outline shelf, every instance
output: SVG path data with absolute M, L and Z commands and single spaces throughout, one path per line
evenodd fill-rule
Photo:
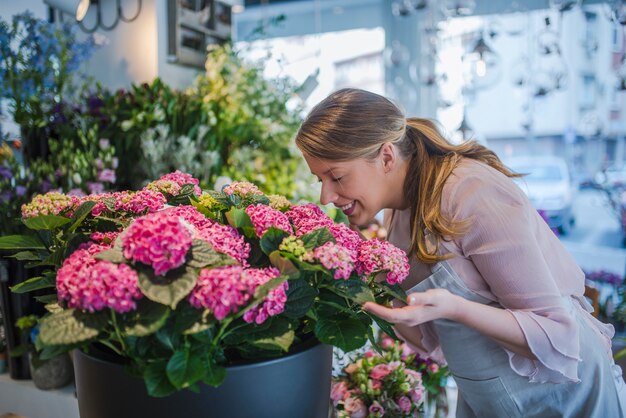
M 78 404 L 75 394 L 75 390 L 73 384 L 57 390 L 44 391 L 35 387 L 32 380 L 15 380 L 11 379 L 8 373 L 0 374 L 0 416 L 9 413 L 17 414 L 27 418 L 79 418 Z

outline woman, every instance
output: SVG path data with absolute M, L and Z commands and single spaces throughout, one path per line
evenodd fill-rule
M 620 398 L 624 384 L 619 368 L 613 364 L 611 353 L 612 326 L 601 323 L 590 315 L 590 308 L 584 297 L 584 274 L 510 177 L 518 176 L 507 169 L 492 151 L 472 141 L 456 146 L 446 141 L 432 121 L 414 118 L 406 119 L 398 108 L 384 97 L 357 89 L 343 89 L 332 94 L 312 110 L 297 133 L 296 142 L 314 175 L 322 182 L 321 204 L 334 204 L 346 214 L 353 225 L 365 224 L 383 209 L 387 209 L 390 242 L 406 249 L 412 262 L 410 277 L 405 283 L 408 296 L 406 306 L 386 307 L 367 302 L 364 309 L 394 324 L 398 333 L 420 352 L 435 357 L 444 356 L 459 389 L 457 417 L 622 417 Z

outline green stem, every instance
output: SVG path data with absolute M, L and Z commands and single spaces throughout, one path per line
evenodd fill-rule
M 117 317 L 114 310 L 111 310 L 111 314 L 113 326 L 118 340 L 120 342 L 121 348 L 123 352 L 126 352 L 126 347 L 117 322 Z
M 109 342 L 105 340 L 101 340 L 103 341 L 98 341 L 102 344 L 108 347 L 116 353 L 121 356 L 124 356 L 124 353 L 119 350 L 119 349 Z

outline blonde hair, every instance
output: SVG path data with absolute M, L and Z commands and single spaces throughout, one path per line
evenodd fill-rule
M 408 251 L 411 256 L 415 255 L 421 262 L 434 263 L 447 257 L 438 255 L 439 244 L 444 240 L 463 233 L 468 225 L 467 220 L 453 222 L 441 213 L 441 198 L 444 185 L 448 177 L 463 158 L 470 158 L 485 163 L 510 177 L 518 176 L 505 167 L 495 153 L 474 141 L 465 142 L 459 145 L 452 144 L 442 135 L 436 122 L 426 119 L 405 117 L 401 110 L 389 100 L 377 94 L 357 89 L 343 89 L 333 93 L 313 108 L 297 132 L 295 141 L 299 149 L 304 153 L 320 159 L 336 161 L 347 161 L 359 158 L 372 159 L 376 157 L 382 145 L 389 142 L 396 146 L 401 156 L 409 162 L 403 190 L 411 209 L 411 244 Z M 427 244 L 427 232 L 434 238 L 434 247 Z

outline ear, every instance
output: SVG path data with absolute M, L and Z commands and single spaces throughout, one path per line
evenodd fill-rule
M 397 161 L 398 157 L 397 150 L 395 146 L 389 142 L 387 142 L 382 145 L 380 150 L 379 157 L 382 161 L 383 167 L 385 173 L 389 173 L 394 167 Z

